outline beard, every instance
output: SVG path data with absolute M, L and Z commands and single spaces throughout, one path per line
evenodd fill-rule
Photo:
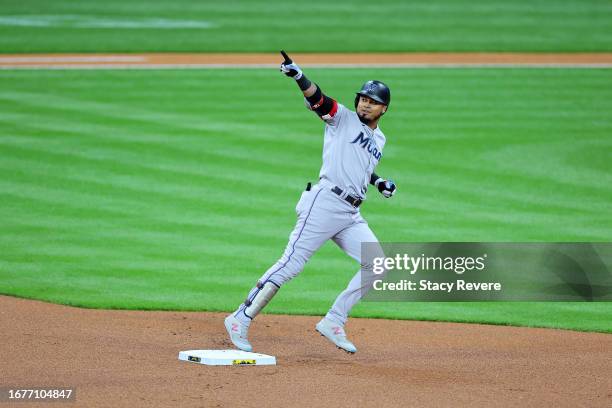
M 362 114 L 358 112 L 358 117 L 361 122 L 366 125 L 369 125 L 378 120 L 382 115 L 382 113 L 375 117 L 371 119 L 370 119 L 366 117 Z

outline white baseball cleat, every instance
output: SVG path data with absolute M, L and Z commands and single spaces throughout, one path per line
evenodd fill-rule
M 244 351 L 251 352 L 253 348 L 252 347 L 247 338 L 248 334 L 248 327 L 241 322 L 232 315 L 234 314 L 231 314 L 225 318 L 225 327 L 233 344 L 239 349 Z
M 333 343 L 339 348 L 351 354 L 357 351 L 356 347 L 346 338 L 346 334 L 343 326 L 328 319 L 324 318 L 316 325 L 316 330 L 323 336 L 325 337 Z

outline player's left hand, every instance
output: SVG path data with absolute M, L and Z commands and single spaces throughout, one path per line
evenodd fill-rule
M 282 63 L 280 67 L 280 71 L 287 76 L 291 77 L 296 80 L 300 79 L 302 76 L 302 71 L 300 67 L 296 64 L 294 63 L 288 64 Z
M 280 67 L 280 71 L 287 76 L 297 80 L 301 78 L 303 74 L 301 68 L 296 64 L 293 61 L 284 51 L 281 51 L 282 56 L 284 57 L 284 61 Z
M 381 194 L 386 198 L 388 198 L 392 197 L 395 193 L 397 189 L 397 188 L 395 184 L 392 180 L 386 180 L 381 178 L 376 181 L 376 186 Z

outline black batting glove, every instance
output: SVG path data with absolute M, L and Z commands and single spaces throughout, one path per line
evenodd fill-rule
M 283 63 L 281 63 L 280 70 L 283 74 L 296 80 L 296 81 L 300 79 L 303 74 L 301 68 L 296 64 L 292 60 L 283 50 L 281 53 L 285 59 Z
M 391 198 L 395 193 L 397 189 L 396 185 L 395 184 L 392 180 L 386 180 L 382 178 L 380 178 L 376 180 L 375 185 L 380 193 L 386 198 Z

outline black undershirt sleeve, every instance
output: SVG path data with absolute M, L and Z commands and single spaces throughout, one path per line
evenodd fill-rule
M 371 185 L 375 185 L 376 180 L 377 180 L 380 178 L 377 174 L 373 172 L 371 175 L 370 179 L 370 183 Z

